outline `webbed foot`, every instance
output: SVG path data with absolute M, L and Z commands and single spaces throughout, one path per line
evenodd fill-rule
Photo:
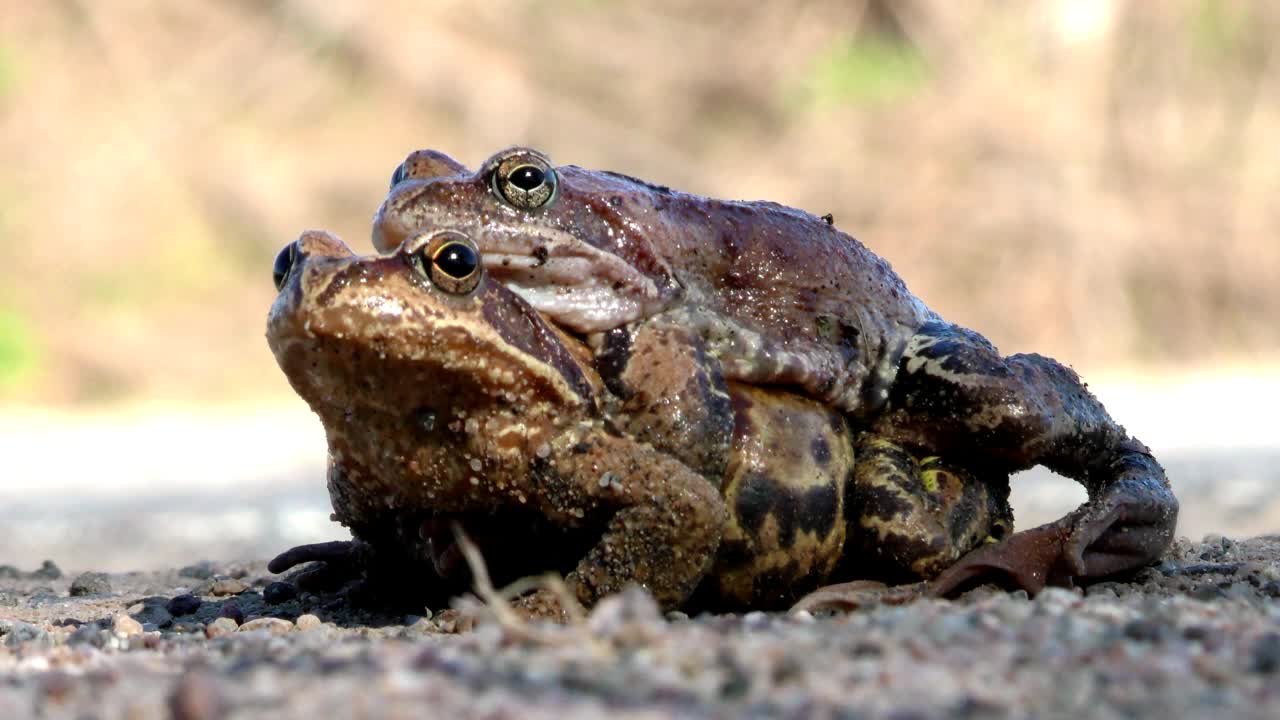
M 371 607 L 392 606 L 416 606 L 421 602 L 444 602 L 453 594 L 466 588 L 469 572 L 454 539 L 452 519 L 431 519 L 422 524 L 415 541 L 385 538 L 379 545 L 358 540 L 336 541 L 297 546 L 278 555 L 268 563 L 268 571 L 278 574 L 308 563 L 292 580 L 299 589 L 312 593 L 341 592 L 354 604 Z
M 1001 542 L 985 546 L 968 553 L 928 583 L 927 594 L 934 597 L 949 597 L 982 584 L 994 584 L 1010 590 L 1021 589 L 1035 595 L 1048 584 L 1070 585 L 1071 574 L 1067 570 L 1064 560 L 1066 542 L 1072 531 L 1068 517 L 1056 522 L 1016 533 Z
M 305 569 L 293 579 L 298 588 L 310 592 L 320 592 L 336 590 L 351 582 L 359 580 L 363 574 L 365 547 L 363 543 L 353 540 L 307 544 L 294 547 L 279 554 L 268 563 L 268 571 L 279 574 L 306 563 L 315 563 L 312 567 Z
M 981 548 L 964 556 L 930 583 L 929 595 L 941 597 L 957 594 L 965 589 L 988 582 L 1034 594 L 1048 585 L 1070 586 L 1075 583 L 1088 584 L 1133 571 L 1157 561 L 1172 541 L 1179 505 L 1166 484 L 1157 480 L 1164 475 L 1150 472 L 1154 461 L 1140 456 L 1125 459 L 1121 479 L 1107 487 L 1104 493 L 1060 520 L 1015 534 L 1002 542 Z

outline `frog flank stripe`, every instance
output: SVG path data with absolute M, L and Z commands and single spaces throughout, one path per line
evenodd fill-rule
M 588 407 L 595 408 L 595 397 L 580 365 L 565 349 L 560 340 L 538 315 L 534 309 L 497 283 L 488 283 L 481 291 L 482 314 L 485 320 L 504 340 L 522 351 L 527 357 L 536 358 L 553 368 Z

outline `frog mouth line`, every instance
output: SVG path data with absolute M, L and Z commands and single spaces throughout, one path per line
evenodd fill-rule
M 486 269 L 493 277 L 506 285 L 539 311 L 553 315 L 558 323 L 580 333 L 598 332 L 620 326 L 660 312 L 666 303 L 663 294 L 654 281 L 615 256 L 577 242 L 548 243 L 532 238 L 521 238 L 522 242 L 502 243 L 497 247 L 485 247 L 483 257 Z

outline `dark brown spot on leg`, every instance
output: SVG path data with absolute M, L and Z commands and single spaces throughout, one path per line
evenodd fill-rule
M 826 438 L 820 435 L 813 437 L 810 447 L 812 456 L 816 464 L 821 468 L 825 468 L 831 460 L 831 450 Z
M 758 473 L 750 473 L 743 478 L 739 487 L 735 501 L 735 511 L 743 529 L 754 536 L 758 536 L 765 520 L 775 508 L 775 502 L 779 488 L 770 478 Z
M 602 379 L 611 392 L 624 399 L 631 397 L 632 393 L 621 378 L 630 360 L 632 340 L 628 328 L 616 328 L 604 333 L 603 346 L 596 355 L 596 367 Z
M 824 538 L 833 530 L 840 515 L 840 499 L 833 484 L 825 484 L 808 489 L 798 501 L 799 510 L 796 520 L 796 529 L 803 532 L 813 532 L 819 539 Z

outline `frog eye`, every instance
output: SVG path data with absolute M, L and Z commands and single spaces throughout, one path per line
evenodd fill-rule
M 495 191 L 509 204 L 517 209 L 532 210 L 549 204 L 555 196 L 557 185 L 557 176 L 555 170 L 544 158 L 532 153 L 518 153 L 501 161 L 494 172 L 492 181 Z
M 482 276 L 482 270 L 479 250 L 467 236 L 453 231 L 444 231 L 418 241 L 419 248 L 416 252 L 415 262 L 435 286 L 451 294 L 465 294 L 476 288 Z
M 273 268 L 273 279 L 277 291 L 281 291 L 297 258 L 297 242 L 289 242 L 277 255 L 274 261 Z

